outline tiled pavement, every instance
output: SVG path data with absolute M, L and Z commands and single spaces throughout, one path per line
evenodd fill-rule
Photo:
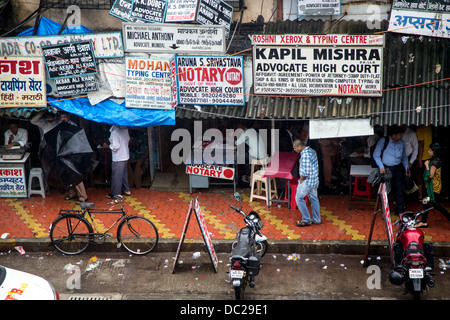
M 185 221 L 191 197 L 197 197 L 213 240 L 230 240 L 235 238 L 236 233 L 243 225 L 242 217 L 229 208 L 229 204 L 236 204 L 231 189 L 224 189 L 220 191 L 195 193 L 191 194 L 182 192 L 152 191 L 145 188 L 132 189 L 133 195 L 125 198 L 125 207 L 128 212 L 145 216 L 154 222 L 158 229 L 161 239 L 179 241 Z M 354 241 L 367 241 L 373 212 L 373 204 L 360 204 L 355 208 L 348 210 L 348 196 L 320 196 L 322 224 L 300 228 L 294 225 L 300 217 L 299 210 L 289 210 L 285 203 L 267 208 L 261 200 L 249 201 L 248 189 L 243 189 L 243 211 L 255 210 L 260 214 L 264 222 L 263 232 L 270 240 L 298 241 L 305 240 Z M 48 228 L 57 215 L 60 209 L 79 209 L 74 200 L 65 201 L 63 193 L 54 190 L 43 199 L 39 195 L 31 198 L 0 198 L 0 236 L 6 240 L 0 239 L 0 241 L 23 238 L 48 239 Z M 426 241 L 448 243 L 450 224 L 440 213 L 433 211 L 428 218 L 429 227 L 424 230 Z M 95 202 L 97 208 L 104 208 L 108 200 L 105 196 L 109 190 L 105 188 L 88 188 L 89 202 Z M 372 239 L 386 241 L 386 231 L 380 214 L 378 215 L 375 226 Z M 185 239 L 201 239 L 201 234 L 196 221 L 191 219 Z M 116 216 L 104 214 L 94 217 L 100 227 L 111 225 Z M 414 209 L 418 206 L 412 204 L 409 209 Z M 393 213 L 393 219 L 398 218 Z

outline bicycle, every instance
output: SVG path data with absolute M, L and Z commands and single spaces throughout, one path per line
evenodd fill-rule
M 125 249 L 133 254 L 140 255 L 144 255 L 154 250 L 158 242 L 159 238 L 157 229 L 151 221 L 143 217 L 135 215 L 128 215 L 123 208 L 123 196 L 117 196 L 114 200 L 106 205 L 120 205 L 120 209 L 94 209 L 95 203 L 81 202 L 81 210 L 60 210 L 59 215 L 52 223 L 49 229 L 49 233 L 51 244 L 60 252 L 67 255 L 74 255 L 79 254 L 86 250 L 90 242 L 104 243 L 105 239 L 113 236 L 108 233 L 118 222 L 117 233 L 118 248 L 123 245 Z M 91 214 L 100 214 L 105 213 L 120 214 L 119 218 L 104 232 L 99 232 L 96 224 Z M 86 215 L 91 219 L 92 225 L 87 218 Z

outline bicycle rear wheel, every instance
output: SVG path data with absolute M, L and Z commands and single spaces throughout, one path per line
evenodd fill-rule
M 89 233 L 93 233 L 93 230 L 90 224 L 84 219 L 74 215 L 63 215 L 54 220 L 50 228 L 50 234 L 51 244 L 60 252 L 67 255 L 75 255 L 85 251 L 89 243 Z
M 157 244 L 159 239 L 157 228 L 151 221 L 145 218 L 138 216 L 131 216 L 122 221 L 118 228 L 117 234 L 119 243 L 120 243 L 124 246 L 126 250 L 134 254 L 143 255 L 153 251 Z

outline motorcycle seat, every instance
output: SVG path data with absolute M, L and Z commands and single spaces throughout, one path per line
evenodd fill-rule
M 232 258 L 240 258 L 245 260 L 249 257 L 251 253 L 250 236 L 250 230 L 246 228 L 244 228 L 239 232 L 236 246 L 233 248 L 232 253 Z

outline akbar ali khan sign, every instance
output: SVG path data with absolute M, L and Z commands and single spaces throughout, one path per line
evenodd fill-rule
M 312 95 L 323 95 L 368 96 L 381 97 L 382 81 L 384 35 L 309 35 L 286 35 L 252 35 L 253 56 L 254 90 L 255 94 Z

